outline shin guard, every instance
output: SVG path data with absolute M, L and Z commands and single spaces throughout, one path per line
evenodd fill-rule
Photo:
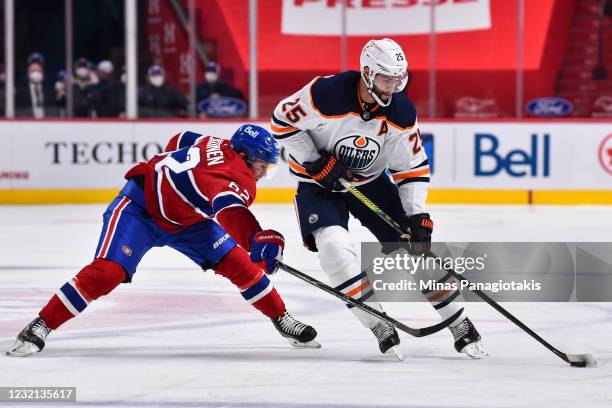
M 244 299 L 269 318 L 277 318 L 285 312 L 285 306 L 282 299 L 272 284 L 262 270 L 252 263 L 246 251 L 239 247 L 234 247 L 221 261 L 215 269 L 216 273 L 229 279 L 234 285 L 238 287 Z
M 115 262 L 105 259 L 99 258 L 83 268 L 72 280 L 64 284 L 50 300 L 46 306 L 40 311 L 39 315 L 50 329 L 56 329 L 68 320 L 82 312 L 90 302 L 97 299 L 101 296 L 108 294 L 125 279 L 126 275 L 122 266 Z
M 319 253 L 321 267 L 327 274 L 331 282 L 336 288 L 352 298 L 366 302 L 369 306 L 383 313 L 382 306 L 374 300 L 374 293 L 365 273 L 361 271 L 361 267 L 357 253 L 351 241 L 347 230 L 340 226 L 330 226 L 317 229 L 313 234 Z M 351 311 L 364 327 L 371 328 L 375 327 L 381 320 L 357 308 L 347 305 Z

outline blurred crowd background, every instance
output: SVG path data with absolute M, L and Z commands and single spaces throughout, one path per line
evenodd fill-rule
M 612 0 L 467 0 L 353 1 L 247 0 L 24 0 L 14 1 L 14 116 L 22 118 L 126 118 L 125 31 L 126 1 L 137 2 L 137 118 L 208 117 L 213 118 L 269 116 L 276 103 L 318 75 L 329 75 L 346 69 L 358 69 L 359 50 L 369 38 L 392 37 L 402 45 L 408 57 L 410 81 L 406 89 L 421 118 L 498 118 L 547 117 L 597 118 L 612 117 Z M 479 7 L 487 13 L 471 27 L 456 28 L 453 21 L 461 17 L 461 7 Z M 66 5 L 71 7 L 73 65 L 66 68 Z M 0 115 L 5 116 L 5 65 L 0 66 Z M 411 29 L 411 16 L 424 16 L 428 24 L 423 30 Z M 392 19 L 397 18 L 405 23 L 407 32 L 398 32 Z M 72 93 L 72 113 L 66 110 L 66 94 Z M 67 69 L 72 74 L 71 90 L 66 83 Z M 5 29 L 1 29 L 1 44 L 5 44 Z M 4 24 L 5 1 L 1 10 Z M 384 34 L 387 20 L 390 33 Z M 257 87 L 250 86 L 255 77 Z

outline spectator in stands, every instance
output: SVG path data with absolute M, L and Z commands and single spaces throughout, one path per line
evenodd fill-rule
M 91 63 L 86 58 L 78 58 L 74 65 L 74 79 L 72 88 L 73 100 L 73 117 L 92 117 L 89 97 L 89 87 L 97 82 L 97 78 L 92 75 Z M 65 91 L 57 95 L 57 102 L 60 107 L 64 109 L 66 108 L 66 100 Z
M 175 88 L 169 85 L 165 84 L 165 71 L 160 65 L 154 64 L 148 70 L 148 84 L 140 88 L 138 93 L 139 117 L 185 117 L 187 109 L 187 99 Z
M 29 66 L 34 63 L 37 63 L 43 66 L 45 61 L 44 57 L 41 53 L 37 52 L 32 52 L 28 57 L 27 61 L 27 65 Z
M 55 105 L 53 91 L 44 84 L 44 69 L 43 67 L 44 59 L 40 53 L 32 53 L 28 59 L 27 76 L 27 81 L 25 85 L 17 87 L 15 98 L 15 113 L 16 117 L 31 117 L 39 119 L 47 117 L 51 117 L 58 116 L 58 110 Z
M 90 85 L 96 84 L 98 82 L 98 78 L 93 68 L 93 64 L 85 58 L 79 58 L 75 63 L 75 82 L 83 89 Z
M 103 60 L 97 65 L 96 72 L 99 80 L 97 84 L 90 85 L 86 88 L 92 111 L 96 117 L 118 117 L 123 108 L 120 98 L 122 97 L 121 84 L 113 76 L 114 67 L 111 61 Z
M 204 82 L 198 85 L 196 90 L 197 96 L 197 100 L 200 101 L 210 98 L 218 98 L 219 96 L 236 98 L 239 99 L 243 99 L 242 92 L 228 84 L 225 83 L 220 80 L 220 66 L 215 62 L 208 62 L 205 67 L 205 71 L 204 75 L 205 79 Z

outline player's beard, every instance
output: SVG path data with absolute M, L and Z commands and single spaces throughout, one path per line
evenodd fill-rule
M 385 92 L 378 88 L 379 87 L 374 86 L 373 89 L 373 91 L 378 97 L 380 99 L 384 102 L 387 103 L 389 102 L 391 98 L 393 93 L 391 92 Z

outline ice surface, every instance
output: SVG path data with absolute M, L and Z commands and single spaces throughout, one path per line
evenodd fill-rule
M 250 308 L 227 280 L 204 272 L 168 248 L 152 250 L 144 259 L 132 285 L 124 285 L 91 305 L 83 314 L 49 336 L 45 351 L 27 360 L 0 356 L 0 386 L 76 386 L 78 404 L 89 406 L 262 407 L 338 407 L 383 406 L 426 407 L 612 407 L 612 304 L 608 303 L 508 303 L 507 308 L 559 349 L 573 353 L 593 353 L 599 362 L 599 368 L 572 368 L 485 304 L 468 303 L 467 310 L 483 336 L 483 343 L 492 357 L 476 362 L 454 352 L 449 331 L 420 339 L 401 334 L 404 363 L 380 354 L 373 335 L 359 324 L 339 301 L 280 271 L 273 280 L 293 315 L 316 326 L 323 349 L 293 349 L 277 334 L 271 323 Z M 97 242 L 103 206 L 0 206 L 0 350 L 8 348 L 18 331 L 33 318 L 54 291 L 91 260 Z M 431 214 L 436 223 L 435 240 L 442 241 L 610 241 L 612 226 L 612 207 L 434 206 Z M 293 208 L 287 205 L 255 205 L 254 210 L 264 226 L 282 231 L 287 239 L 285 262 L 326 282 L 315 255 L 302 248 Z M 418 327 L 434 322 L 437 316 L 427 304 L 385 304 L 388 314 Z M 350 225 L 355 242 L 372 239 L 371 235 L 355 222 Z

